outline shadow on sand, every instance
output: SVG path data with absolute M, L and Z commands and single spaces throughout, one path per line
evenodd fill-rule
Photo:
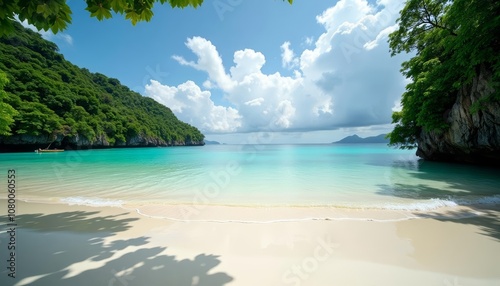
M 7 235 L 4 231 L 0 236 L 0 244 L 2 248 L 0 285 L 114 285 L 126 286 L 141 285 L 168 285 L 185 286 L 200 285 L 215 286 L 224 285 L 234 279 L 225 273 L 208 273 L 221 262 L 218 256 L 207 254 L 199 254 L 193 260 L 187 259 L 180 260 L 168 254 L 167 247 L 152 247 L 147 245 L 149 238 L 144 236 L 121 240 L 105 240 L 130 228 L 134 218 L 123 218 L 123 214 L 111 216 L 103 216 L 96 212 L 75 211 L 44 215 L 40 214 L 27 214 L 17 216 L 16 249 L 16 278 L 8 278 L 5 262 Z M 132 248 L 127 251 L 121 251 L 128 247 Z M 4 215 L 1 220 L 8 220 Z

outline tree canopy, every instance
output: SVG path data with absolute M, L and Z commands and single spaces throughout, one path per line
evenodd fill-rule
M 8 81 L 7 77 L 4 73 L 0 72 L 0 135 L 11 135 L 10 130 L 11 132 L 10 126 L 14 121 L 13 116 L 17 115 L 17 111 L 10 105 L 2 101 L 7 97 L 7 93 L 3 90 Z
M 478 75 L 479 67 L 484 66 L 494 74 L 491 83 L 497 92 L 485 99 L 485 104 L 490 100 L 498 101 L 500 97 L 500 32 L 500 2 L 495 0 L 408 0 L 398 19 L 399 29 L 389 35 L 389 42 L 392 55 L 404 52 L 414 52 L 415 56 L 402 64 L 402 72 L 411 82 L 407 85 L 401 101 L 402 111 L 392 113 L 393 123 L 397 124 L 389 136 L 391 144 L 410 149 L 416 147 L 419 134 L 422 130 L 439 132 L 448 129 L 448 124 L 445 120 L 447 112 L 455 102 L 459 89 L 468 84 Z
M 0 135 L 9 135 L 57 136 L 85 138 L 90 143 L 105 139 L 112 146 L 124 145 L 132 139 L 139 137 L 165 145 L 181 144 L 193 142 L 203 142 L 204 135 L 196 128 L 178 120 L 171 110 L 150 98 L 144 97 L 124 86 L 116 79 L 110 78 L 98 73 L 92 73 L 86 69 L 81 69 L 67 61 L 57 52 L 58 48 L 54 43 L 45 40 L 37 33 L 23 27 L 18 23 L 14 23 L 16 32 L 0 38 L 0 71 L 6 72 L 7 78 L 0 72 L 0 99 Z
M 48 31 L 49 29 L 54 33 L 64 30 L 71 21 L 71 16 L 72 12 L 65 0 L 49 0 L 41 1 L 19 0 L 13 0 L 9 1 L 0 1 L 0 36 L 13 31 L 13 22 L 16 16 L 22 21 L 26 21 L 30 24 L 34 25 L 37 29 Z M 86 0 L 87 7 L 85 9 L 89 12 L 91 17 L 95 17 L 99 20 L 108 19 L 112 17 L 113 13 L 122 15 L 134 25 L 140 21 L 150 21 L 153 16 L 153 6 L 157 3 L 164 4 L 168 3 L 173 8 L 197 7 L 203 4 L 203 0 L 143 0 L 139 1 L 135 0 Z M 291 4 L 294 0 L 286 0 Z

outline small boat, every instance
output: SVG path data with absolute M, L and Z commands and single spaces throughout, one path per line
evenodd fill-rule
M 60 152 L 64 152 L 64 149 L 42 149 L 40 148 L 34 151 L 37 153 L 47 153 Z
M 43 148 L 38 148 L 38 149 L 34 151 L 37 153 L 51 153 L 60 152 L 64 152 L 64 149 L 56 149 L 58 148 L 53 149 L 49 149 L 50 147 L 53 143 L 52 141 L 46 148 L 42 149 Z

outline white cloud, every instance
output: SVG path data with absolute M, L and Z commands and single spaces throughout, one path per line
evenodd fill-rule
M 197 61 L 189 61 L 179 56 L 173 56 L 178 63 L 206 72 L 209 78 L 201 85 L 206 89 L 219 88 L 232 107 L 216 105 L 212 99 L 210 91 L 201 89 L 195 82 L 188 81 L 178 86 L 163 85 L 154 81 L 147 85 L 145 94 L 170 107 L 180 119 L 195 125 L 208 134 L 228 132 L 276 132 L 324 130 L 380 125 L 385 126 L 391 122 L 391 114 L 403 91 L 406 82 L 400 72 L 400 65 L 405 56 L 390 57 L 387 36 L 392 30 L 401 5 L 400 0 L 379 0 L 376 7 L 365 0 L 341 0 L 315 18 L 325 29 L 310 49 L 304 49 L 298 57 L 290 48 L 289 41 L 281 45 L 283 66 L 290 68 L 294 67 L 293 76 L 284 76 L 278 72 L 266 74 L 261 71 L 267 60 L 262 53 L 251 49 L 234 51 L 233 64 L 227 73 L 216 47 L 209 41 L 200 37 L 194 37 L 187 40 L 186 45 L 197 57 Z
M 290 42 L 285 42 L 281 45 L 282 55 L 281 53 L 282 61 L 282 65 L 283 67 L 291 69 L 299 65 L 299 59 L 295 56 L 294 51 L 290 49 Z
M 309 46 L 313 44 L 314 42 L 314 38 L 312 37 L 306 37 L 304 43 Z
M 223 89 L 230 89 L 234 84 L 225 72 L 222 60 L 214 45 L 209 41 L 200 37 L 192 37 L 186 42 L 186 46 L 198 57 L 198 62 L 186 61 L 183 57 L 177 56 L 173 56 L 173 59 L 180 63 L 182 65 L 190 66 L 198 70 L 206 71 L 209 75 L 209 79 L 215 83 L 219 87 Z
M 398 112 L 402 110 L 402 107 L 401 102 L 402 101 L 399 100 L 395 101 L 393 107 L 390 109 L 394 112 Z
M 234 60 L 235 66 L 231 67 L 230 69 L 231 79 L 238 81 L 244 81 L 247 76 L 257 73 L 259 73 L 261 69 L 265 63 L 265 58 L 263 54 L 250 49 L 246 49 L 242 51 L 236 51 L 234 54 Z
M 388 37 L 389 34 L 393 32 L 397 29 L 397 25 L 395 24 L 384 29 L 379 33 L 373 41 L 370 41 L 364 44 L 363 46 L 366 50 L 370 50 L 378 46 L 379 44 L 382 40 L 386 41 Z
M 260 97 L 258 98 L 256 98 L 248 101 L 244 103 L 245 105 L 254 106 L 258 106 L 262 105 L 262 104 L 265 100 L 264 98 Z
M 150 84 L 145 86 L 145 94 L 159 102 L 171 108 L 178 118 L 183 121 L 200 128 L 203 132 L 214 133 L 235 132 L 241 125 L 241 116 L 238 115 L 238 111 L 230 107 L 216 106 L 210 98 L 211 94 L 209 91 L 202 91 L 193 81 L 188 81 L 175 87 L 164 85 L 155 80 L 151 80 Z
M 295 114 L 296 108 L 293 106 L 291 101 L 287 100 L 282 100 L 278 105 L 276 109 L 276 113 L 278 117 L 274 123 L 276 125 L 280 127 L 285 129 L 290 127 L 292 123 L 291 120 Z
M 59 36 L 67 43 L 70 45 L 74 44 L 73 43 L 73 39 L 69 34 L 61 33 Z

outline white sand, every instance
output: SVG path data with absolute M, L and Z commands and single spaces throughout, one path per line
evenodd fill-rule
M 3 228 L 0 237 L 0 285 L 212 285 L 440 285 L 445 286 L 500 285 L 500 211 L 489 206 L 451 209 L 435 218 L 420 218 L 436 214 L 424 213 L 291 208 L 261 209 L 226 207 L 206 208 L 190 217 L 191 222 L 148 217 L 119 208 L 102 208 L 18 202 L 17 208 L 16 251 L 16 278 L 8 278 L 6 267 L 8 235 Z M 179 205 L 160 207 L 140 207 L 144 213 L 156 216 L 179 213 Z M 6 210 L 5 200 L 0 200 L 0 210 Z M 320 217 L 330 220 L 309 220 Z

